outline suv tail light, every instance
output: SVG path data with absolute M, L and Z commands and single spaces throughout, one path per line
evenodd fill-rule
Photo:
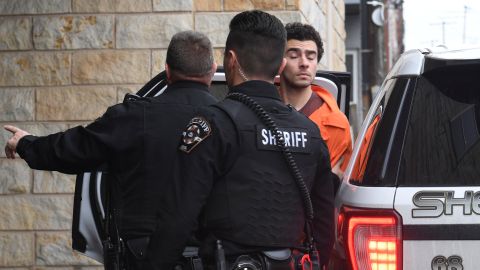
M 402 248 L 401 225 L 401 218 L 394 210 L 370 210 L 346 207 L 342 207 L 338 220 L 338 224 L 337 231 L 339 239 L 345 248 L 349 263 L 353 270 L 402 270 Z

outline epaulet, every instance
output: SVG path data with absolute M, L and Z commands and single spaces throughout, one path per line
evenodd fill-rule
M 127 93 L 124 98 L 123 100 L 124 104 L 126 102 L 131 102 L 136 101 L 143 100 L 146 98 L 136 95 L 137 94 Z

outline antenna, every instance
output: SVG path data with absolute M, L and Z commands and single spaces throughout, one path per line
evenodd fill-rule
M 441 25 L 442 29 L 442 44 L 445 45 L 445 25 L 449 24 L 453 24 L 453 22 L 446 22 L 446 21 L 442 19 L 443 20 L 439 23 L 433 23 L 429 25 Z
M 472 9 L 466 5 L 464 5 L 463 23 L 463 44 L 465 44 L 466 38 L 466 19 L 468 10 Z

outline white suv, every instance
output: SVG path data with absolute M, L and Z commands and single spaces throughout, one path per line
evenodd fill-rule
M 443 270 L 480 269 L 477 257 L 480 253 L 480 69 L 480 49 L 448 50 L 412 50 L 404 53 L 386 78 L 365 119 L 356 141 L 351 159 L 336 197 L 336 240 L 329 269 L 380 270 Z

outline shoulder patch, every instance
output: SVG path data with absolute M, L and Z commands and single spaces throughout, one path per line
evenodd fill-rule
M 196 117 L 192 118 L 184 131 L 183 131 L 179 149 L 184 152 L 188 153 L 194 148 L 201 142 L 211 134 L 211 126 L 209 122 L 205 118 L 201 117 Z

